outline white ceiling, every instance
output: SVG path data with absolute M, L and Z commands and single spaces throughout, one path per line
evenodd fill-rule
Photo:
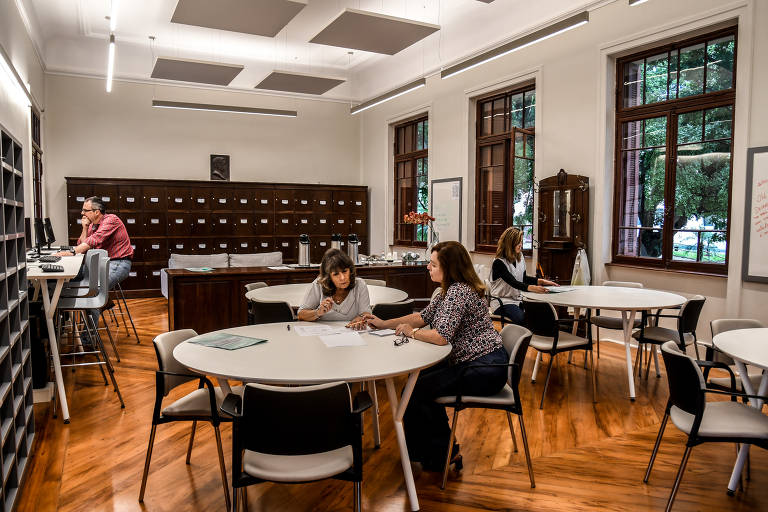
M 178 0 L 118 0 L 115 36 L 117 40 L 115 78 L 154 81 L 150 76 L 156 57 L 163 56 L 243 65 L 244 69 L 229 86 L 230 89 L 254 91 L 254 87 L 275 69 L 344 78 L 349 81 L 324 94 L 322 98 L 359 102 L 388 90 L 391 84 L 402 84 L 569 14 L 601 2 L 593 0 L 496 0 L 489 4 L 475 0 L 308 0 L 306 7 L 273 38 L 170 23 Z M 91 76 L 105 76 L 107 52 L 111 0 L 15 0 L 26 12 L 34 32 L 33 37 L 44 61 L 46 71 Z M 307 42 L 347 7 L 440 25 L 442 29 L 393 56 L 382 55 L 356 50 L 351 56 L 346 49 Z M 393 67 L 404 70 L 404 75 L 380 81 L 370 79 L 377 73 L 387 73 Z M 149 36 L 156 37 L 151 49 Z

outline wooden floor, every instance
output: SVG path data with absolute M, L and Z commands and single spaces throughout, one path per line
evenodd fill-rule
M 440 491 L 438 474 L 421 472 L 415 478 L 422 511 L 527 510 L 538 511 L 663 510 L 684 446 L 684 436 L 669 424 L 649 485 L 641 482 L 668 396 L 665 376 L 638 383 L 636 402 L 628 401 L 623 346 L 603 342 L 598 365 L 598 403 L 593 405 L 588 371 L 579 364 L 567 364 L 565 355 L 561 355 L 553 372 L 544 410 L 537 409 L 544 378 L 532 385 L 529 379 L 535 351 L 531 348 L 521 384 L 527 430 L 537 487 L 530 489 L 523 452 L 514 453 L 505 415 L 497 411 L 466 411 L 460 415 L 458 434 L 464 458 L 463 473 L 450 475 L 446 491 Z M 150 339 L 168 328 L 165 299 L 136 299 L 129 301 L 142 341 L 140 345 L 122 329 L 118 344 L 123 361 L 116 364 L 117 378 L 127 406 L 122 411 L 111 387 L 104 386 L 98 370 L 88 368 L 66 373 L 66 385 L 72 421 L 67 425 L 54 418 L 49 404 L 35 405 L 36 436 L 34 452 L 19 501 L 18 511 L 209 511 L 225 509 L 212 429 L 207 424 L 198 428 L 190 466 L 183 462 L 189 434 L 188 423 L 159 426 L 144 504 L 137 502 L 153 407 L 155 356 Z M 768 510 L 768 455 L 765 450 L 752 449 L 751 479 L 735 497 L 727 497 L 725 490 L 735 456 L 734 445 L 704 445 L 694 449 L 674 509 L 678 511 L 745 511 Z M 368 511 L 409 511 L 384 385 L 377 393 L 381 402 L 382 448 L 373 450 L 369 414 L 365 420 L 363 506 Z M 347 510 L 352 508 L 351 484 L 335 481 L 301 485 L 264 484 L 250 488 L 248 496 L 250 511 L 308 511 Z M 229 466 L 230 428 L 223 426 L 225 457 Z

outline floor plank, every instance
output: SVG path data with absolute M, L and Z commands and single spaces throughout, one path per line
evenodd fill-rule
M 422 510 L 460 512 L 488 510 L 575 511 L 614 510 L 662 510 L 684 448 L 685 436 L 669 425 L 649 485 L 641 483 L 667 399 L 666 377 L 638 381 L 636 402 L 628 401 L 623 346 L 604 342 L 597 363 L 598 403 L 592 403 L 590 375 L 583 367 L 583 355 L 575 355 L 573 364 L 567 364 L 567 355 L 558 356 L 543 409 L 538 409 L 545 373 L 533 384 L 530 379 L 535 351 L 530 350 L 520 387 L 537 488 L 530 489 L 517 421 L 515 427 L 520 452 L 514 453 L 505 415 L 499 411 L 462 411 L 457 432 L 464 458 L 464 471 L 451 474 L 445 492 L 439 489 L 440 474 L 416 471 L 416 483 Z M 190 426 L 184 423 L 159 426 L 144 504 L 137 501 L 152 414 L 156 360 L 150 340 L 168 327 L 165 299 L 135 299 L 128 301 L 143 343 L 139 344 L 121 328 L 118 343 L 122 361 L 114 365 L 127 408 L 121 410 L 115 394 L 93 367 L 64 372 L 72 422 L 67 426 L 53 416 L 50 404 L 35 405 L 36 436 L 33 457 L 19 498 L 18 511 L 196 511 L 225 510 L 212 427 L 199 425 L 190 466 L 183 463 Z M 712 510 L 750 511 L 768 508 L 768 453 L 753 448 L 751 479 L 733 498 L 724 493 L 736 453 L 733 445 L 705 445 L 694 449 L 674 507 L 676 511 Z M 382 383 L 378 388 L 381 412 L 382 448 L 372 448 L 370 415 L 366 415 L 365 462 L 363 501 L 365 510 L 400 511 L 409 510 L 385 389 Z M 302 485 L 263 484 L 248 490 L 250 511 L 330 511 L 351 509 L 352 497 L 350 483 L 327 481 Z M 229 467 L 230 427 L 221 427 Z M 182 388 L 172 393 L 168 400 L 189 390 Z

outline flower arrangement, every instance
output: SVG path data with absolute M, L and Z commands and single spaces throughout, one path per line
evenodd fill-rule
M 431 225 L 431 222 L 435 221 L 435 218 L 426 213 L 419 213 L 412 211 L 405 215 L 404 216 L 404 222 L 407 224 L 415 224 L 425 226 Z

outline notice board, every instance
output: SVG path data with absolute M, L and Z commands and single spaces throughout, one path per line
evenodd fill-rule
M 768 218 L 768 146 L 749 148 L 747 156 L 747 177 L 745 203 L 745 217 L 744 244 L 742 270 L 742 277 L 744 281 L 768 282 Z
M 462 177 L 433 180 L 431 186 L 430 198 L 431 202 L 431 215 L 436 218 L 433 224 L 435 230 L 438 234 L 440 241 L 446 241 L 453 240 L 461 242 L 462 230 Z

